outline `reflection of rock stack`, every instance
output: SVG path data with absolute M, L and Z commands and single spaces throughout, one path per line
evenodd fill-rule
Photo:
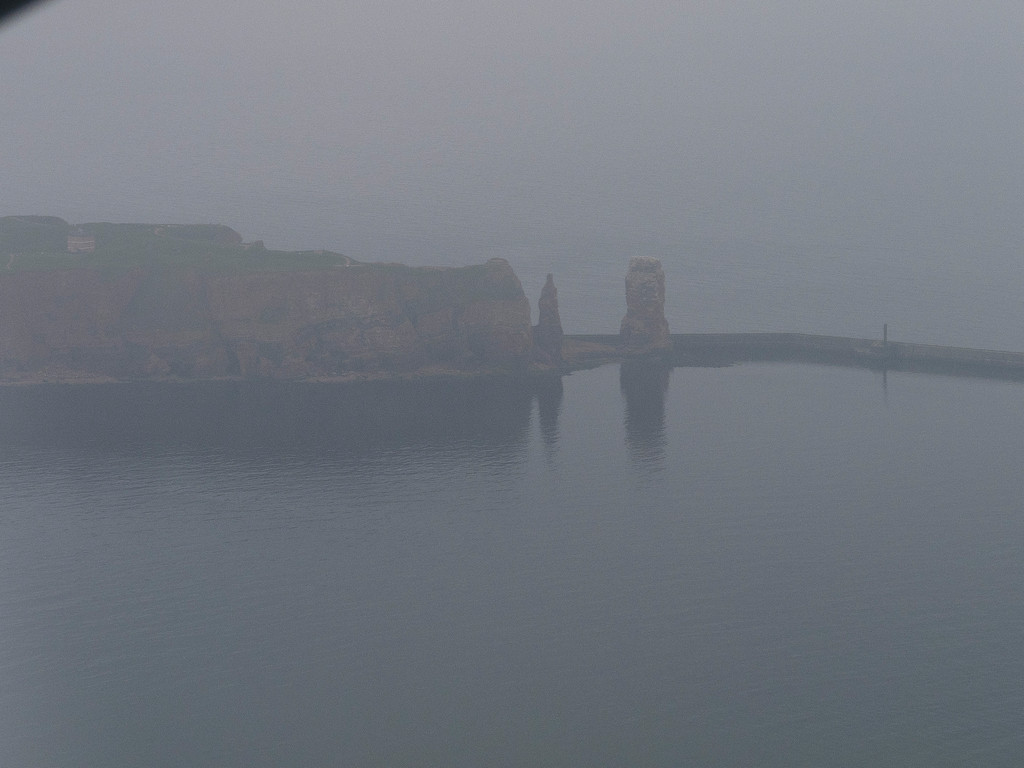
M 665 400 L 670 380 L 671 366 L 657 361 L 638 359 L 624 360 L 620 367 L 620 387 L 626 402 L 625 427 L 627 444 L 636 457 L 642 460 L 658 460 L 664 457 L 666 441 L 665 426 Z
M 558 424 L 563 396 L 563 384 L 561 376 L 541 377 L 536 384 L 536 394 L 538 403 L 539 423 L 542 438 L 547 448 L 552 450 L 558 443 Z
M 664 314 L 665 294 L 664 274 L 660 261 L 650 257 L 634 257 L 630 259 L 626 280 L 626 294 L 627 312 L 620 327 L 620 336 L 623 347 L 631 352 L 646 352 L 667 351 L 671 346 L 668 324 Z

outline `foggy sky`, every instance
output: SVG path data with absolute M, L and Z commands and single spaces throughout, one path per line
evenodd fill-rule
M 358 259 L 461 264 L 532 249 L 550 253 L 608 242 L 629 256 L 727 239 L 778 249 L 804 248 L 854 259 L 927 251 L 930 266 L 955 275 L 969 270 L 971 252 L 994 253 L 999 279 L 1010 275 L 1021 251 L 1024 100 L 1024 6 L 1017 2 L 500 2 L 312 2 L 300 4 L 184 0 L 178 3 L 54 0 L 0 27 L 0 152 L 4 169 L 0 213 L 48 213 L 79 221 L 219 222 L 280 248 L 333 248 Z

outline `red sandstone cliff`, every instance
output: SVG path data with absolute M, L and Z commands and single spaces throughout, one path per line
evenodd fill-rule
M 483 265 L 449 269 L 367 264 L 314 270 L 221 272 L 153 265 L 115 274 L 93 269 L 0 272 L 0 379 L 7 381 L 174 378 L 193 379 L 261 377 L 307 379 L 526 368 L 531 357 L 532 341 L 529 306 L 517 276 L 505 260 L 493 259 Z

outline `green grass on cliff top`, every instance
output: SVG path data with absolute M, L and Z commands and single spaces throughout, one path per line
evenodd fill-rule
M 205 272 L 274 271 L 318 270 L 357 263 L 343 255 L 328 251 L 279 251 L 241 244 L 238 234 L 225 227 L 162 227 L 153 225 L 97 223 L 82 225 L 86 233 L 95 236 L 95 251 L 91 253 L 67 253 L 67 234 L 72 228 L 60 219 L 35 220 L 31 217 L 0 217 L 0 271 L 46 271 L 76 269 L 87 269 L 113 273 L 154 266 L 173 269 L 194 269 Z
M 454 269 L 417 268 L 395 263 L 361 263 L 332 251 L 307 251 L 289 252 L 264 249 L 261 244 L 246 245 L 239 234 L 227 227 L 218 225 L 157 225 L 96 223 L 80 225 L 84 233 L 95 237 L 95 251 L 88 253 L 67 253 L 68 235 L 77 228 L 56 217 L 30 216 L 0 216 L 0 280 L 5 272 L 91 270 L 107 275 L 117 275 L 136 269 L 155 270 L 170 274 L 191 270 L 208 273 L 316 271 L 348 266 L 387 273 L 397 280 L 407 311 L 418 314 L 436 311 L 440 305 L 459 303 L 467 298 L 518 299 L 522 294 L 517 281 L 483 264 Z

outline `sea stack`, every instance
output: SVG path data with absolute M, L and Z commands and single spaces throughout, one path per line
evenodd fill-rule
M 668 324 L 664 314 L 665 294 L 664 274 L 660 260 L 650 257 L 634 257 L 630 259 L 626 280 L 626 294 L 627 312 L 620 327 L 620 337 L 623 348 L 635 352 L 651 352 L 668 350 L 671 346 Z
M 558 307 L 557 289 L 553 281 L 553 275 L 549 273 L 542 289 L 538 305 L 539 311 L 538 323 L 533 329 L 533 338 L 535 354 L 538 362 L 545 365 L 557 366 L 562 364 L 562 352 L 563 332 Z

